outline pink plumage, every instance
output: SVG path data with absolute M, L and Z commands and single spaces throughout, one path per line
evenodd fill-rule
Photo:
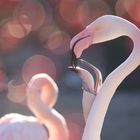
M 63 116 L 58 112 L 54 109 L 52 108 L 55 104 L 57 100 L 58 90 L 58 88 L 55 82 L 49 75 L 41 73 L 42 74 L 37 74 L 33 76 L 28 84 L 27 89 L 26 99 L 27 107 L 34 113 L 35 117 L 31 116 L 26 116 L 19 114 L 14 113 L 8 114 L 0 118 L 0 140 L 52 140 L 68 140 L 68 130 L 66 122 Z M 14 95 L 8 97 L 14 97 L 11 99 L 16 99 L 13 91 L 9 93 Z
M 25 116 L 20 114 L 12 113 L 11 114 L 7 114 L 0 119 L 0 140 L 48 140 L 48 133 L 46 128 L 36 118 L 32 116 Z

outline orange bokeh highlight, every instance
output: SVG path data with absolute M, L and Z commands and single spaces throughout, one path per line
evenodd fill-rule
M 130 1 L 126 0 L 128 1 L 125 0 L 124 3 L 125 8 L 130 17 L 134 20 L 139 22 L 140 20 L 140 0 L 128 0 Z
M 62 19 L 68 24 L 72 26 L 76 26 L 82 28 L 80 27 L 84 27 L 94 20 L 100 16 L 107 14 L 111 14 L 111 10 L 110 8 L 105 1 L 99 0 L 93 0 L 83 1 L 75 0 L 77 1 L 71 0 L 65 0 L 67 1 L 61 0 L 59 4 L 58 5 L 58 12 Z
M 51 33 L 49 37 L 48 38 L 47 48 L 52 52 L 56 54 L 63 54 L 69 51 L 69 47 L 70 37 L 67 33 L 59 30 L 56 31 Z
M 28 18 L 28 17 L 24 15 L 21 15 L 21 18 L 19 18 L 23 20 L 15 19 L 14 19 L 10 21 L 9 22 L 7 25 L 9 32 L 13 37 L 18 38 L 23 38 L 27 36 L 31 31 L 32 26 L 31 25 L 30 23 L 29 25 Z
M 50 58 L 43 55 L 34 55 L 32 56 L 26 60 L 24 64 L 23 63 L 22 73 L 22 77 L 25 82 L 28 83 L 32 76 L 39 73 L 46 73 L 52 77 L 54 80 L 56 76 L 56 68 L 54 63 Z
M 21 103 L 25 101 L 26 97 L 26 84 L 22 83 L 24 84 L 16 84 L 15 81 L 10 81 L 8 84 L 8 95 L 7 95 L 9 100 L 16 103 Z
M 101 0 L 88 0 L 88 6 L 90 13 L 89 14 L 90 18 L 90 22 L 94 22 L 92 21 L 103 15 L 112 14 L 111 8 L 109 6 L 105 1 Z
M 82 1 L 84 2 L 81 2 L 77 9 L 76 15 L 78 20 L 82 27 L 83 27 L 87 26 L 90 22 L 91 16 L 90 18 L 90 13 L 89 6 L 87 1 Z
M 116 3 L 115 7 L 115 11 L 118 16 L 123 16 L 127 14 L 127 12 L 125 6 L 124 7 L 125 0 L 121 1 L 123 0 L 118 0 Z M 128 1 L 129 0 L 127 0 L 127 1 Z
M 41 43 L 46 44 L 47 41 L 51 33 L 57 31 L 58 30 L 56 26 L 54 25 L 53 24 L 53 23 L 49 24 L 46 24 L 40 29 L 38 33 L 39 39 Z M 45 47 L 45 46 L 44 45 L 44 47 Z
M 38 2 L 33 0 L 26 0 L 22 1 L 16 9 L 15 8 L 14 15 L 13 14 L 14 18 L 18 18 L 21 23 L 22 23 L 23 20 L 22 15 L 23 15 L 28 19 L 28 23 L 31 25 L 32 29 L 32 31 L 36 31 L 37 30 L 41 27 L 45 20 L 46 16 L 44 7 Z
M 78 124 L 77 125 L 75 121 L 75 123 L 73 122 L 68 122 L 69 129 L 70 133 L 70 140 L 80 140 L 82 138 L 83 130 Z
M 6 85 L 7 79 L 7 75 L 5 69 L 4 71 L 4 67 L 3 64 L 0 64 L 0 92 L 1 92 L 7 89 L 7 83 Z
M 0 0 L 0 16 L 2 17 L 11 15 L 16 6 L 23 0 Z
M 69 121 L 68 120 L 68 125 L 70 133 L 70 140 L 78 140 L 82 139 L 83 132 L 84 128 L 84 124 L 83 115 L 81 113 L 77 112 L 78 113 L 72 113 L 67 116 Z
M 61 0 L 57 6 L 58 6 L 58 12 L 62 19 L 69 24 L 73 26 L 73 25 L 76 26 L 74 25 L 78 25 L 80 24 L 78 19 L 77 18 L 77 8 L 79 7 L 80 3 L 80 1 L 78 0 Z
M 115 7 L 116 13 L 116 14 L 120 16 L 129 15 L 134 21 L 139 22 L 140 20 L 140 0 L 131 0 L 127 1 L 129 0 L 125 0 L 121 1 L 123 0 L 118 0 Z
M 19 45 L 18 45 L 21 41 L 21 39 L 17 38 L 16 38 L 10 34 L 8 27 L 8 23 L 7 23 L 1 28 L 0 35 L 0 49 L 1 53 L 7 53 L 12 51 L 16 49 Z

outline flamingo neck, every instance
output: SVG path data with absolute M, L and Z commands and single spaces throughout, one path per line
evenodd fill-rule
M 126 77 L 137 68 L 140 64 L 140 57 L 139 53 L 140 51 L 140 47 L 138 46 L 140 43 L 140 42 L 137 35 L 140 34 L 138 30 L 137 32 L 135 32 L 127 34 L 130 38 L 131 37 L 134 42 L 134 47 L 132 52 L 126 61 L 125 61 L 112 72 L 108 75 L 99 91 L 99 92 L 96 97 L 96 99 L 92 105 L 86 124 L 82 140 L 100 140 L 100 136 L 104 120 L 109 104 L 117 88 Z
M 67 140 L 68 134 L 67 126 L 65 120 L 62 116 L 62 115 L 58 113 L 58 112 L 51 108 L 46 104 L 43 102 L 42 101 L 39 94 L 38 95 L 33 93 L 28 93 L 27 96 L 27 100 L 28 106 L 30 109 L 35 115 L 35 116 L 41 120 L 42 124 L 44 124 L 48 130 L 49 134 L 49 140 L 60 140 L 62 138 L 63 140 L 63 138 Z

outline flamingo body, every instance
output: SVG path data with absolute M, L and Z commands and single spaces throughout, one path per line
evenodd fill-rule
M 25 116 L 20 114 L 14 113 L 10 113 L 12 114 L 8 114 L 2 117 L 0 121 L 0 139 L 3 140 L 48 140 L 48 134 L 47 130 L 35 117 L 31 116 Z
M 54 109 L 52 108 L 55 104 L 57 99 L 58 92 L 58 88 L 55 82 L 49 75 L 45 74 L 38 74 L 33 76 L 28 84 L 27 89 L 27 93 L 26 98 L 27 105 L 32 112 L 34 113 L 35 117 L 31 116 L 26 116 L 19 114 L 14 113 L 8 114 L 4 116 L 0 119 L 0 140 L 63 140 L 61 139 L 66 140 L 68 139 L 68 131 L 65 119 L 64 118 L 61 114 Z M 50 94 L 52 95 L 47 95 Z

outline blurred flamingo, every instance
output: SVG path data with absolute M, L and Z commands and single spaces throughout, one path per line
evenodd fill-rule
M 34 76 L 33 76 L 29 82 L 28 84 L 27 91 L 26 99 L 27 101 L 27 105 L 31 111 L 35 114 L 36 117 L 30 116 L 26 116 L 19 114 L 14 113 L 8 114 L 7 114 L 0 119 L 0 139 L 3 140 L 55 140 L 68 140 L 68 130 L 66 122 L 63 116 L 54 109 L 52 108 L 55 104 L 57 100 L 58 92 L 58 88 L 56 84 L 52 78 L 49 75 L 45 74 L 38 74 Z
M 140 64 L 140 54 L 139 56 L 140 49 L 139 45 L 140 43 L 139 39 L 140 33 L 140 31 L 135 25 L 128 21 L 122 18 L 115 16 L 110 15 L 106 15 L 99 18 L 86 27 L 86 29 L 81 32 L 73 38 L 71 42 L 72 56 L 72 67 L 76 69 L 80 57 L 83 51 L 88 48 L 91 44 L 96 43 L 98 43 L 106 41 L 111 40 L 124 35 L 129 37 L 133 40 L 134 46 L 132 51 L 128 58 L 119 66 L 107 76 L 101 87 L 98 92 L 97 96 L 92 105 L 87 119 L 86 124 L 83 135 L 82 140 L 99 140 L 105 116 L 106 113 L 110 102 L 117 88 L 126 77 L 137 68 Z

